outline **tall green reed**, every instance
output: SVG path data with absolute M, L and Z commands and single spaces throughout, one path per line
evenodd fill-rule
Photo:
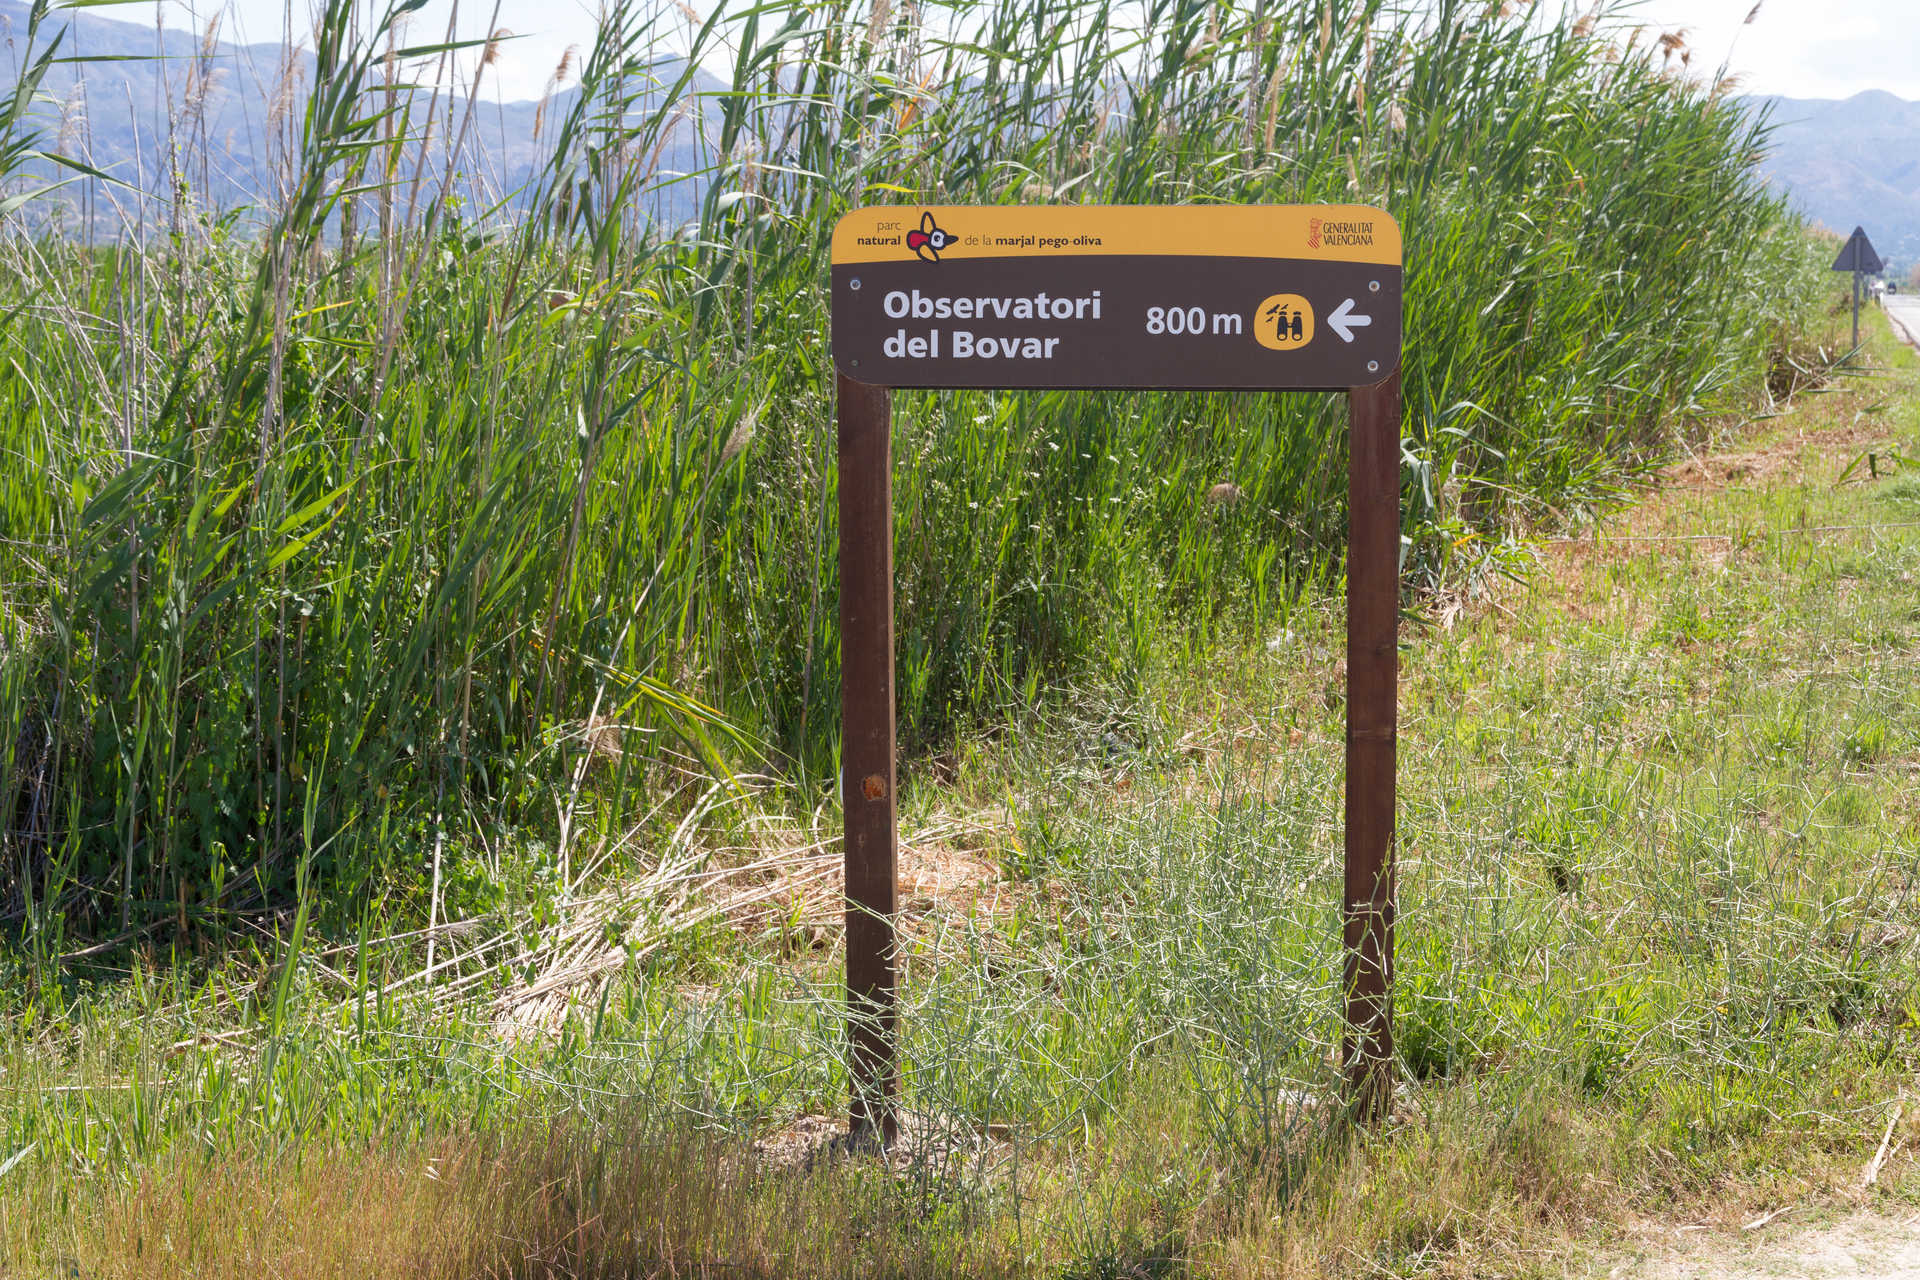
M 1611 501 L 1625 478 L 1659 459 L 1684 421 L 1746 393 L 1794 329 L 1816 263 L 1748 166 L 1765 133 L 1725 95 L 1601 31 L 1450 2 L 1404 9 L 1376 0 L 1149 1 L 735 4 L 711 12 L 612 10 L 573 88 L 544 105 L 542 160 L 510 188 L 482 176 L 480 97 L 448 45 L 409 48 L 448 67 L 439 83 L 399 85 L 387 56 L 406 5 L 366 12 L 333 0 L 316 31 L 310 86 L 286 121 L 285 187 L 256 239 L 204 210 L 192 235 L 97 250 L 13 236 L 0 401 L 0 624 L 0 779 L 11 912 L 36 929 L 192 928 L 291 897 L 299 854 L 342 919 L 371 899 L 434 917 L 488 906 L 516 864 L 569 871 L 574 852 L 645 849 L 649 821 L 714 774 L 778 774 L 811 803 L 834 774 L 837 674 L 830 395 L 821 273 L 833 221 L 868 201 L 1377 201 L 1408 230 L 1406 508 L 1416 583 L 1445 572 L 1454 548 Z M 1336 408 L 1316 397 L 901 395 L 896 472 L 902 722 L 911 751 L 1067 687 L 1137 697 L 1157 669 L 1264 629 L 1340 562 L 1344 457 Z M 686 226 L 646 213 L 691 208 Z

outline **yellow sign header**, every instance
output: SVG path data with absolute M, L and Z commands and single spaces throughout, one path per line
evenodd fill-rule
M 834 228 L 831 263 L 846 265 L 918 260 L 928 262 L 1032 257 L 1129 256 L 1286 259 L 1399 266 L 1403 260 L 1400 227 L 1386 211 L 1367 205 L 999 206 L 896 206 L 865 207 L 846 214 Z

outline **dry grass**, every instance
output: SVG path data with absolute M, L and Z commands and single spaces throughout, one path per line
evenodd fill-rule
M 848 1275 L 866 1272 L 858 1258 L 907 1274 L 940 1275 L 932 1260 L 891 1253 L 902 1212 L 885 1183 L 838 1170 L 770 1169 L 755 1162 L 749 1149 L 691 1134 L 665 1135 L 615 1127 L 611 1134 L 561 1126 L 546 1134 L 453 1138 L 391 1151 L 309 1152 L 299 1162 L 241 1157 L 180 1163 L 150 1172 L 134 1188 L 105 1190 L 75 1218 L 90 1224 L 67 1242 L 62 1260 L 80 1274 L 103 1277 L 308 1278 L 379 1275 L 401 1280 L 495 1276 L 629 1277 L 647 1275 Z
M 795 1158 L 789 1144 L 749 1144 L 635 1123 L 602 1131 L 561 1124 L 548 1132 L 450 1138 L 392 1149 L 306 1153 L 297 1161 L 259 1157 L 188 1158 L 148 1172 L 135 1186 L 75 1190 L 70 1233 L 53 1252 L 59 1266 L 100 1280 L 277 1276 L 297 1280 L 378 1274 L 396 1280 L 487 1277 L 765 1276 L 1162 1275 L 1193 1264 L 1218 1277 L 1269 1276 L 1280 1261 L 1292 1275 L 1354 1275 L 1389 1261 L 1418 1269 L 1423 1259 L 1496 1264 L 1517 1251 L 1485 1235 L 1485 1224 L 1517 1212 L 1547 1226 L 1548 1238 L 1571 1241 L 1599 1209 L 1558 1133 L 1565 1115 L 1546 1114 L 1510 1127 L 1491 1144 L 1463 1144 L 1411 1125 L 1378 1145 L 1315 1137 L 1308 1163 L 1257 1181 L 1250 1196 L 1192 1161 L 1186 1118 L 1167 1110 L 1157 1118 L 1136 1114 L 1090 1149 L 1033 1153 L 1017 1175 L 1022 1213 L 1007 1214 L 1014 1187 L 964 1177 L 965 1167 Z
M 1190 1119 L 1174 1107 L 1132 1113 L 1088 1147 L 1032 1150 L 1010 1172 L 1004 1155 L 984 1180 L 970 1158 L 879 1165 L 829 1154 L 829 1121 L 803 1123 L 758 1144 L 654 1126 L 637 1115 L 603 1129 L 581 1125 L 366 1150 L 305 1152 L 297 1161 L 256 1156 L 190 1157 L 147 1172 L 135 1186 L 74 1188 L 65 1238 L 50 1252 L 58 1273 L 117 1280 L 385 1277 L 389 1280 L 476 1280 L 480 1277 L 807 1276 L 1155 1276 L 1194 1273 L 1234 1280 L 1287 1276 L 1562 1274 L 1617 1247 L 1659 1252 L 1689 1238 L 1674 1227 L 1706 1228 L 1725 1250 L 1751 1219 L 1786 1201 L 1820 1214 L 1875 1202 L 1833 1188 L 1858 1166 L 1839 1154 L 1787 1188 L 1711 1187 L 1650 1199 L 1658 1169 L 1622 1170 L 1610 1119 L 1574 1095 L 1536 1100 L 1514 1113 L 1487 1106 L 1469 1090 L 1434 1089 L 1381 1140 L 1322 1134 L 1310 1138 L 1304 1159 L 1242 1183 L 1192 1159 Z M 1882 1175 L 1891 1186 L 1912 1185 L 1916 1163 L 1909 1149 Z M 18 1244 L 18 1222 L 0 1208 L 0 1242 Z

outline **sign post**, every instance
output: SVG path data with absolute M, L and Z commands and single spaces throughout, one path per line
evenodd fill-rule
M 835 228 L 832 250 L 832 347 L 838 390 L 843 750 L 851 1128 L 855 1143 L 891 1143 L 897 1127 L 897 845 L 889 391 L 896 388 L 1344 391 L 1350 403 L 1347 697 L 1343 927 L 1344 1067 L 1349 1109 L 1362 1120 L 1384 1117 L 1391 1104 L 1399 508 L 1402 245 L 1398 224 L 1377 207 L 1342 206 L 870 207 L 850 212 Z
M 1853 292 L 1852 313 L 1852 349 L 1856 351 L 1860 348 L 1859 318 L 1862 290 L 1862 278 L 1864 274 L 1880 274 L 1884 269 L 1884 263 L 1873 247 L 1863 227 L 1857 226 L 1842 248 L 1832 268 L 1836 271 L 1848 271 L 1852 273 Z

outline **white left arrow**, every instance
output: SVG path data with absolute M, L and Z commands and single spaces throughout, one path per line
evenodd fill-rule
M 1343 342 L 1349 343 L 1353 341 L 1352 329 L 1369 326 L 1373 323 L 1372 317 L 1354 313 L 1355 300 L 1349 297 L 1328 318 L 1328 323 Z

